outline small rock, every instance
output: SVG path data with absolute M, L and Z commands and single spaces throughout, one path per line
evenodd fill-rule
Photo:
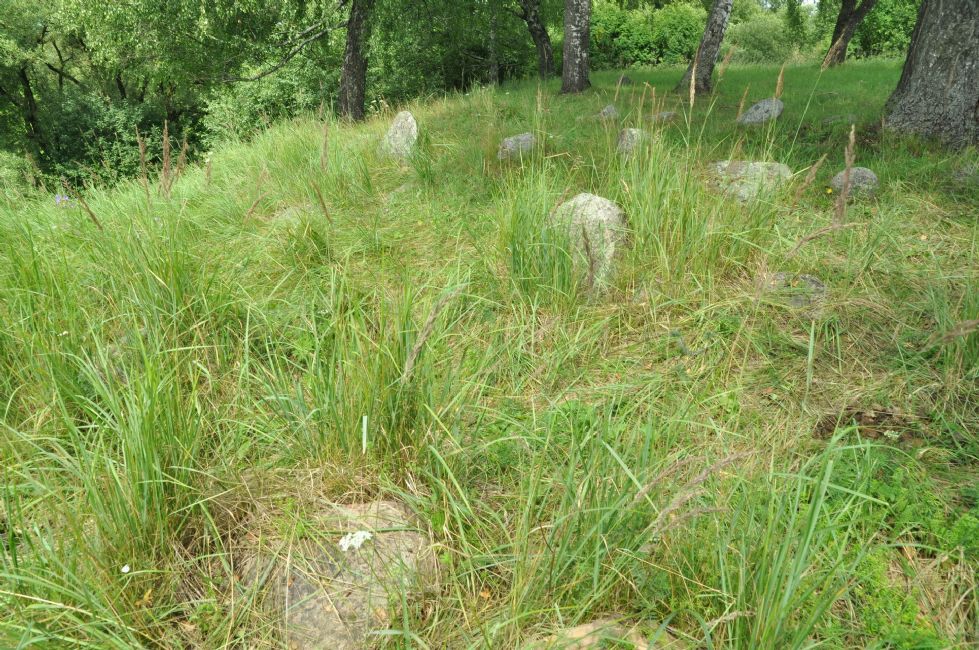
M 409 111 L 402 111 L 396 115 L 382 143 L 381 148 L 383 152 L 391 156 L 402 159 L 408 158 L 414 150 L 418 136 L 418 126 L 414 117 Z
M 313 517 L 313 525 L 307 525 L 308 535 L 295 539 L 280 539 L 274 531 L 252 536 L 264 546 L 260 549 L 247 549 L 244 553 L 242 577 L 246 585 L 264 581 L 267 599 L 283 617 L 287 647 L 311 650 L 358 650 L 366 646 L 371 632 L 384 629 L 389 625 L 388 599 L 399 600 L 406 592 L 410 596 L 418 583 L 434 571 L 430 540 L 415 528 L 403 506 L 390 501 L 375 501 L 368 504 L 332 505 Z M 290 515 L 277 513 L 279 520 Z
M 850 171 L 850 197 L 871 197 L 875 194 L 879 184 L 878 176 L 871 170 L 864 167 L 853 167 Z M 835 175 L 831 181 L 830 185 L 835 193 L 841 193 L 843 190 L 845 170 Z
M 956 183 L 965 187 L 971 187 L 975 188 L 979 187 L 979 162 L 973 163 L 964 163 L 953 171 L 953 179 Z
M 660 633 L 654 641 L 647 640 L 635 627 L 629 628 L 616 618 L 606 618 L 562 630 L 543 639 L 536 640 L 524 646 L 524 650 L 598 650 L 615 647 L 628 647 L 645 650 L 682 650 L 686 645 L 665 632 Z
M 763 290 L 774 297 L 777 301 L 797 309 L 814 306 L 824 301 L 827 291 L 825 284 L 815 276 L 804 274 L 795 274 L 783 272 L 778 272 L 764 277 Z
M 778 118 L 784 110 L 784 105 L 781 100 L 774 98 L 770 98 L 759 101 L 748 109 L 737 121 L 739 124 L 748 125 L 761 124 Z
M 585 286 L 590 289 L 604 287 L 609 281 L 614 269 L 614 261 L 617 253 L 624 244 L 626 235 L 625 213 L 616 204 L 604 198 L 586 193 L 582 193 L 559 205 L 551 214 L 551 226 L 564 231 L 567 235 L 575 267 L 586 275 Z
M 728 161 L 713 162 L 713 171 L 718 183 L 728 193 L 734 195 L 740 202 L 746 202 L 756 197 L 761 193 L 773 189 L 792 176 L 791 169 L 785 165 L 780 163 L 745 161 Z
M 500 160 L 507 160 L 511 158 L 518 158 L 530 153 L 534 148 L 536 141 L 535 137 L 532 133 L 528 132 L 505 138 L 500 144 L 497 157 Z
M 627 75 L 623 73 L 618 80 L 617 85 L 624 86 L 629 86 L 634 85 L 635 82 Z
M 617 119 L 619 115 L 617 110 L 613 104 L 609 104 L 598 113 L 597 117 L 602 120 L 613 120 Z
M 653 122 L 665 122 L 673 120 L 676 117 L 677 113 L 676 111 L 664 111 L 654 114 L 651 118 Z
M 641 143 L 645 136 L 645 134 L 642 130 L 634 128 L 626 128 L 620 131 L 617 143 L 617 152 L 627 154 L 632 153 Z

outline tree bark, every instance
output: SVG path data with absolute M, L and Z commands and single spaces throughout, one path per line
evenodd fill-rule
M 575 93 L 583 91 L 590 87 L 589 74 L 589 55 L 591 0 L 565 0 L 564 29 L 564 39 L 562 81 L 562 93 Z
M 924 0 L 921 5 L 901 77 L 885 108 L 885 125 L 890 129 L 939 139 L 954 147 L 979 143 L 979 17 L 974 0 Z
M 848 46 L 858 26 L 875 5 L 878 0 L 864 0 L 857 8 L 855 0 L 843 0 L 833 33 L 831 44 L 822 64 L 822 70 L 845 62 Z
M 520 0 L 521 13 L 520 18 L 526 23 L 528 30 L 537 50 L 539 69 L 539 78 L 548 79 L 553 75 L 555 69 L 552 44 L 549 35 L 540 15 L 540 0 Z
M 35 160 L 41 160 L 43 156 L 43 142 L 37 103 L 26 67 L 22 67 L 18 74 L 20 79 L 23 95 L 22 116 L 24 123 L 27 142 L 30 153 L 35 156 Z
M 367 77 L 367 49 L 370 36 L 370 13 L 375 0 L 353 0 L 347 26 L 346 45 L 341 70 L 339 105 L 340 115 L 355 121 L 363 120 L 365 115 L 366 75 Z
M 679 93 L 689 88 L 691 75 L 695 73 L 695 94 L 703 94 L 710 93 L 712 89 L 712 75 L 732 10 L 733 0 L 714 0 L 708 19 L 697 53 L 676 89 Z

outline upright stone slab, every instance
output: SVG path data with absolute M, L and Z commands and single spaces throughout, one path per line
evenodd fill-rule
M 616 204 L 604 198 L 588 193 L 582 193 L 559 205 L 551 214 L 550 227 L 567 237 L 576 272 L 584 276 L 585 285 L 590 289 L 603 289 L 613 276 L 615 257 L 625 243 L 626 233 L 625 214 Z
M 778 118 L 782 113 L 784 109 L 784 105 L 781 100 L 774 98 L 768 98 L 760 101 L 753 105 L 738 118 L 737 123 L 744 125 L 753 125 L 762 124 Z
M 622 74 L 619 78 L 617 84 L 621 86 L 629 86 L 634 85 L 635 82 L 626 74 Z
M 528 132 L 505 138 L 500 144 L 497 156 L 498 160 L 508 160 L 512 158 L 518 158 L 528 155 L 533 149 L 536 143 L 536 138 L 532 133 Z
M 429 537 L 419 531 L 403 507 L 392 501 L 376 501 L 370 503 L 328 506 L 320 513 L 305 517 L 307 535 L 283 538 L 276 529 L 253 533 L 254 543 L 263 546 L 242 551 L 242 578 L 246 584 L 260 583 L 265 588 L 266 601 L 282 619 L 288 649 L 312 650 L 360 650 L 369 645 L 371 633 L 389 628 L 388 603 L 415 596 L 417 586 L 435 570 Z M 289 513 L 275 512 L 272 519 L 291 520 Z
M 622 154 L 629 154 L 633 152 L 638 148 L 645 137 L 645 133 L 642 130 L 634 128 L 627 128 L 620 131 L 617 143 L 617 151 Z
M 407 111 L 402 111 L 396 115 L 382 143 L 382 151 L 388 155 L 402 159 L 408 158 L 414 150 L 418 136 L 418 130 L 417 123 L 413 115 Z
M 864 197 L 868 198 L 874 196 L 879 186 L 879 180 L 875 173 L 870 169 L 863 167 L 853 167 L 850 171 L 850 197 Z M 834 192 L 841 193 L 843 190 L 845 170 L 836 174 L 831 181 L 830 185 Z
M 756 197 L 763 192 L 772 190 L 792 176 L 791 169 L 785 165 L 780 163 L 726 160 L 713 163 L 712 169 L 717 185 L 726 192 L 742 202 L 746 202 Z

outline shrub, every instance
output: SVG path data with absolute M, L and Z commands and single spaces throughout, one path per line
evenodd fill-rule
M 683 63 L 691 60 L 695 54 L 706 24 L 706 11 L 701 7 L 683 3 L 678 3 L 665 6 L 653 14 L 653 41 L 658 51 L 658 61 L 665 63 Z
M 859 27 L 854 37 L 853 48 L 858 56 L 903 56 L 907 51 L 917 15 L 920 0 L 879 0 L 872 10 L 865 18 Z
M 770 13 L 761 13 L 729 29 L 729 40 L 731 44 L 737 47 L 736 57 L 739 61 L 751 63 L 776 63 L 786 61 L 793 54 L 793 43 L 785 28 L 785 24 L 780 16 Z
M 646 9 L 626 10 L 612 4 L 600 3 L 595 6 L 592 17 L 590 54 L 592 66 L 597 69 L 663 63 L 682 63 L 691 60 L 695 54 L 706 22 L 706 13 L 701 7 L 681 2 L 653 11 Z
M 0 202 L 12 203 L 25 197 L 30 191 L 29 177 L 31 172 L 29 163 L 25 158 L 16 154 L 0 150 Z
M 336 88 L 339 80 L 338 65 L 319 65 L 310 57 L 297 57 L 280 72 L 249 83 L 239 83 L 230 85 L 207 101 L 206 116 L 203 121 L 206 144 L 212 147 L 221 141 L 247 138 L 277 119 L 290 117 L 300 112 L 316 110 L 324 99 L 323 88 Z

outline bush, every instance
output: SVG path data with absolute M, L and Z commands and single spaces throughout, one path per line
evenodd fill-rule
M 683 3 L 678 3 L 665 6 L 653 14 L 653 41 L 658 51 L 658 62 L 669 63 L 684 63 L 690 61 L 695 55 L 706 24 L 706 11 L 701 7 Z
M 702 7 L 680 2 L 652 11 L 647 9 L 625 10 L 615 5 L 603 3 L 596 4 L 592 16 L 590 57 L 592 66 L 597 69 L 668 63 L 682 63 L 690 61 L 695 54 L 706 22 L 706 12 Z
M 312 57 L 298 57 L 277 73 L 253 82 L 230 85 L 208 101 L 206 115 L 203 121 L 205 133 L 205 143 L 212 148 L 220 141 L 246 139 L 276 120 L 293 116 L 300 112 L 316 110 L 326 98 L 321 89 L 325 88 L 336 89 L 339 79 L 339 65 L 327 65 L 317 64 Z
M 0 151 L 0 202 L 13 203 L 24 198 L 30 191 L 29 179 L 31 174 L 30 165 L 25 157 L 9 152 Z
M 737 61 L 752 63 L 777 63 L 786 61 L 793 54 L 794 46 L 781 17 L 772 13 L 761 13 L 741 23 L 733 26 L 729 29 L 729 40 L 732 45 L 737 47 L 736 56 Z
M 857 30 L 851 47 L 857 56 L 902 56 L 907 52 L 917 15 L 920 0 L 878 0 L 878 2 L 865 18 Z

